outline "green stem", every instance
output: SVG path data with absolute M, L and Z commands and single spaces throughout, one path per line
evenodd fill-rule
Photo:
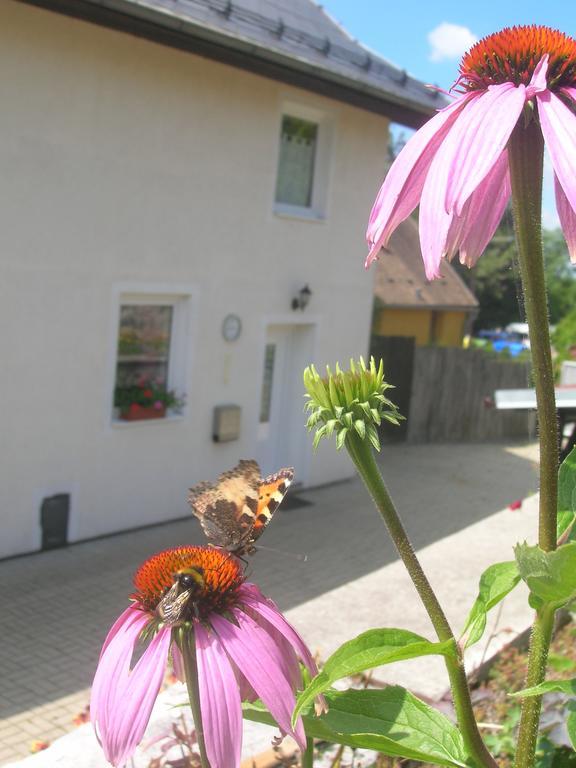
M 533 375 L 535 385 L 538 415 L 540 454 L 539 545 L 546 552 L 556 548 L 557 487 L 558 467 L 558 428 L 549 332 L 549 321 L 542 247 L 541 224 L 542 176 L 544 142 L 538 125 L 533 118 L 527 127 L 520 125 L 514 131 L 508 146 L 516 237 L 525 308 L 529 329 Z
M 178 643 L 182 656 L 186 682 L 200 755 L 201 768 L 210 768 L 210 764 L 207 757 L 201 713 L 195 641 L 194 631 L 191 626 L 185 626 L 178 629 Z
M 314 754 L 314 739 L 307 736 L 306 744 L 306 748 L 301 757 L 301 768 L 313 768 Z
M 554 625 L 554 609 L 546 608 L 537 614 L 531 633 L 529 661 L 525 687 L 531 687 L 540 684 L 545 678 L 547 664 L 548 652 Z M 538 736 L 538 732 L 542 697 L 526 697 L 522 704 L 522 709 L 515 763 L 516 768 L 533 766 Z
M 539 520 L 538 542 L 544 551 L 554 551 L 557 542 L 558 444 L 558 429 L 548 321 L 548 314 L 541 232 L 541 208 L 544 141 L 536 120 L 533 116 L 527 125 L 519 122 L 511 137 L 508 147 L 516 237 L 526 314 L 529 327 L 533 375 L 535 384 L 538 415 L 540 455 Z M 553 612 L 543 611 L 536 615 L 531 637 L 526 685 L 535 686 L 544 681 L 553 621 Z M 541 702 L 540 697 L 524 698 L 519 729 L 515 768 L 528 768 L 533 765 L 537 741 Z
M 461 651 L 457 644 L 450 626 L 434 592 L 418 560 L 378 468 L 370 445 L 355 435 L 349 433 L 346 438 L 346 446 L 353 461 L 387 527 L 391 537 L 404 564 L 425 607 L 440 641 L 452 640 L 457 651 L 457 658 L 444 657 L 450 681 L 454 704 L 459 726 L 466 746 L 471 756 L 479 765 L 495 768 L 496 763 L 484 745 L 475 720 Z

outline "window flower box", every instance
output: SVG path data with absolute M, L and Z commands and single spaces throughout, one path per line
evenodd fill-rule
M 166 414 L 166 408 L 162 403 L 157 406 L 145 406 L 134 403 L 132 404 L 120 410 L 120 415 L 122 420 L 127 421 L 132 421 L 152 419 L 165 418 Z
M 154 381 L 142 379 L 136 384 L 123 387 L 116 387 L 114 405 L 117 409 L 121 420 L 128 421 L 133 421 L 165 418 L 168 410 L 178 413 L 182 410 L 184 403 L 184 397 L 179 396 L 172 390 L 167 390 L 165 386 Z

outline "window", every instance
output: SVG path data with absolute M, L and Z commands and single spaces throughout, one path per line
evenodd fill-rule
M 282 204 L 310 208 L 312 204 L 312 195 L 314 179 L 314 171 L 318 131 L 318 124 L 296 117 L 284 115 L 282 119 L 279 154 L 276 193 L 276 202 Z
M 284 104 L 280 125 L 274 211 L 278 214 L 310 219 L 323 219 L 325 214 L 332 135 L 332 121 L 324 114 L 308 107 L 295 104 Z
M 266 345 L 264 363 L 262 388 L 260 408 L 260 423 L 269 423 L 270 419 L 272 392 L 276 346 L 275 344 L 271 343 Z
M 113 407 L 115 418 L 125 421 L 136 421 L 161 418 L 181 412 L 184 405 L 184 368 L 182 364 L 186 298 L 170 296 L 138 296 L 122 295 L 120 299 L 116 353 Z

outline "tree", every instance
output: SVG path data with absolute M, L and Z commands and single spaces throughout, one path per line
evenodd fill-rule
M 522 293 L 512 223 L 511 211 L 507 211 L 492 241 L 476 266 L 471 271 L 461 265 L 457 266 L 458 272 L 478 298 L 480 308 L 473 329 L 504 327 L 509 323 L 524 321 L 524 308 L 520 306 Z M 570 261 L 561 229 L 543 231 L 546 279 L 549 298 L 550 322 L 556 325 L 576 304 L 576 272 Z

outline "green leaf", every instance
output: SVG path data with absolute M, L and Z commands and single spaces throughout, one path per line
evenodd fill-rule
M 509 695 L 514 697 L 525 698 L 523 697 L 540 696 L 552 692 L 557 692 L 569 695 L 576 695 L 576 678 L 566 680 L 552 680 L 546 681 L 536 686 L 518 691 Z
M 380 443 L 378 433 L 376 429 L 372 424 L 367 424 L 367 432 L 369 440 L 372 445 L 376 451 L 380 452 Z
M 531 605 L 537 609 L 546 604 L 555 609 L 564 605 L 576 596 L 576 541 L 560 546 L 557 550 L 550 552 L 545 552 L 537 546 L 530 546 L 525 543 L 515 547 L 516 560 L 522 578 L 527 584 L 531 593 Z
M 328 713 L 316 718 L 309 710 L 303 713 L 304 726 L 308 736 L 331 742 L 370 749 L 392 756 L 420 761 L 445 766 L 465 766 L 469 763 L 461 735 L 455 725 L 443 715 L 414 696 L 400 686 L 390 686 L 382 690 L 365 690 L 331 691 L 326 694 Z M 260 704 L 243 705 L 245 718 L 275 726 L 274 720 Z
M 573 659 L 564 655 L 553 653 L 549 653 L 548 658 L 548 664 L 555 672 L 564 673 L 573 672 L 576 668 L 576 661 Z
M 462 637 L 466 638 L 465 647 L 469 647 L 478 641 L 483 635 L 489 610 L 499 603 L 519 582 L 521 578 L 515 560 L 490 565 L 480 577 L 478 596 L 467 618 Z
M 345 426 L 337 433 L 336 444 L 336 449 L 339 450 L 344 446 L 348 430 Z
M 299 696 L 293 716 L 293 723 L 303 708 L 313 701 L 315 697 L 324 692 L 337 680 L 380 666 L 394 662 L 426 655 L 442 655 L 455 657 L 456 653 L 455 646 L 452 640 L 433 643 L 421 636 L 406 630 L 389 628 L 383 629 L 372 629 L 345 643 L 326 661 L 321 671 Z
M 576 539 L 576 527 L 574 524 L 576 520 L 576 446 L 565 459 L 559 469 L 558 506 L 557 537 L 559 539 L 565 535 L 567 541 Z
M 576 750 L 576 712 L 573 708 L 568 715 L 566 721 L 566 725 L 569 737 L 573 748 Z

